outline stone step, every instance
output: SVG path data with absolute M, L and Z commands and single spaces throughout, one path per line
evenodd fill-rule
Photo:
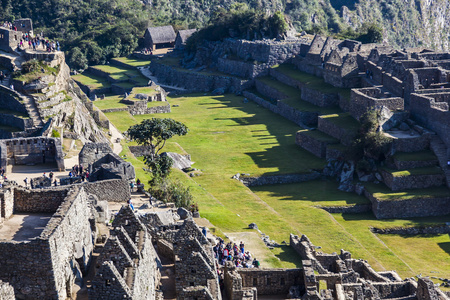
M 339 140 L 322 132 L 318 130 L 299 130 L 296 135 L 296 144 L 300 146 L 304 149 L 321 158 L 325 158 L 326 154 L 327 146 L 330 144 L 338 144 Z

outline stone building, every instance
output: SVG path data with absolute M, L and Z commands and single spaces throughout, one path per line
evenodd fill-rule
M 64 170 L 64 161 L 61 143 L 61 140 L 57 138 L 36 137 L 34 138 L 0 139 L 0 157 L 1 167 L 5 169 L 7 165 L 45 164 L 46 163 L 56 163 L 56 168 L 61 171 Z
M 196 29 L 189 29 L 185 30 L 179 30 L 176 37 L 175 42 L 175 48 L 178 49 L 183 49 L 186 44 L 187 39 L 194 33 L 198 30 Z
M 156 299 L 157 289 L 159 284 L 160 276 L 158 266 L 159 259 L 152 244 L 152 239 L 147 230 L 129 206 L 123 206 L 113 221 L 112 227 L 110 235 L 103 248 L 97 261 L 97 268 L 95 276 L 92 282 L 92 286 L 89 290 L 89 297 L 93 299 Z
M 0 194 L 1 208 L 1 219 L 4 226 L 11 226 L 16 213 L 29 214 L 22 226 L 27 227 L 26 222 L 32 222 L 33 216 L 40 216 L 40 225 L 34 225 L 43 228 L 29 231 L 18 228 L 12 237 L 1 234 L 0 243 L 0 280 L 7 282 L 13 287 L 16 297 L 23 299 L 65 299 L 71 296 L 73 283 L 82 277 L 90 262 L 94 243 L 95 229 L 92 225 L 90 210 L 88 206 L 87 195 L 83 188 L 77 187 L 54 189 L 50 191 L 44 190 L 28 190 L 18 187 L 11 187 L 3 190 Z
M 153 50 L 164 48 L 173 48 L 175 44 L 176 35 L 171 24 L 166 26 L 154 27 L 150 27 L 145 31 L 144 38 L 144 46 Z

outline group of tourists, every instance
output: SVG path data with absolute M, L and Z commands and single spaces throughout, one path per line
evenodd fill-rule
M 252 257 L 249 251 L 245 251 L 244 243 L 241 240 L 239 246 L 235 243 L 230 242 L 225 244 L 223 239 L 219 238 L 219 242 L 213 247 L 214 254 L 216 259 L 218 260 L 219 264 L 224 265 L 228 261 L 232 261 L 236 267 L 251 268 L 255 267 L 259 268 L 260 264 L 258 260 L 255 258 L 252 259 Z
M 153 54 L 152 50 L 148 48 L 144 48 L 142 51 L 144 55 L 145 54 L 152 55 Z
M 71 171 L 69 173 L 69 177 L 71 178 L 76 177 L 80 177 L 83 183 L 85 180 L 89 180 L 90 173 L 86 170 L 84 170 L 84 168 L 82 164 L 78 165 L 77 164 L 73 166 Z
M 1 25 L 1 27 L 8 28 L 6 29 L 17 31 L 17 27 L 15 26 L 10 22 L 5 21 L 2 23 L 0 23 Z
M 24 49 L 25 49 L 28 44 L 28 49 L 33 49 L 35 52 L 42 44 L 42 49 L 48 52 L 60 51 L 60 45 L 58 41 L 51 41 L 47 39 L 43 38 L 41 38 L 38 34 L 36 37 L 32 37 L 29 33 L 23 33 L 22 38 L 19 43 L 19 48 Z

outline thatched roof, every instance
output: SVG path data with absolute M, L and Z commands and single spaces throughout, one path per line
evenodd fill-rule
M 172 26 L 168 25 L 168 26 L 153 27 L 149 27 L 147 30 L 148 34 L 149 34 L 151 39 L 154 44 L 169 43 L 174 42 L 176 37 L 176 35 Z
M 188 29 L 186 30 L 182 30 L 178 31 L 177 38 L 177 39 L 181 39 L 182 44 L 183 43 L 186 43 L 186 41 L 193 33 L 197 31 L 197 29 Z

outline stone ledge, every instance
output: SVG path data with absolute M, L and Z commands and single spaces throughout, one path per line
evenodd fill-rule
M 246 187 L 266 185 L 281 184 L 286 184 L 303 182 L 317 179 L 321 177 L 321 173 L 314 171 L 314 172 L 302 174 L 291 174 L 279 175 L 261 176 L 249 177 L 251 176 L 245 177 L 239 177 L 239 181 L 241 181 Z

